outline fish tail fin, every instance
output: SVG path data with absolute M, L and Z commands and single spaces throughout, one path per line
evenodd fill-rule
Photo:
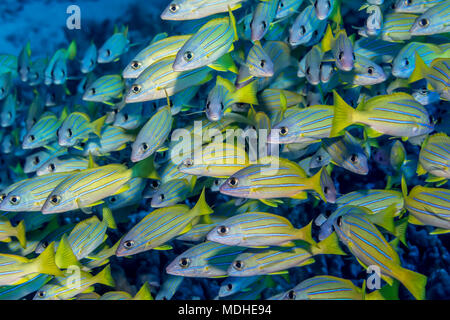
M 427 282 L 427 278 L 425 275 L 403 268 L 402 267 L 398 273 L 397 278 L 408 290 L 417 300 L 424 300 L 426 297 L 425 287 Z
M 239 71 L 233 59 L 230 54 L 231 53 L 227 53 L 212 63 L 207 66 L 217 71 L 225 72 L 228 71 L 238 74 L 240 72 Z
M 16 236 L 22 248 L 26 248 L 26 238 L 25 227 L 25 223 L 23 219 L 16 227 L 15 229 L 16 233 Z
M 418 53 L 416 51 L 415 56 L 415 67 L 411 75 L 408 80 L 408 83 L 412 83 L 417 81 L 423 79 L 427 73 L 429 73 L 430 68 L 428 67 Z
M 389 206 L 389 207 L 382 211 L 378 213 L 369 215 L 370 219 L 371 222 L 378 225 L 382 227 L 391 233 L 395 233 L 394 218 L 395 213 L 397 212 L 395 203 Z
M 91 123 L 91 126 L 93 133 L 99 137 L 101 137 L 101 130 L 105 122 L 106 118 L 106 116 L 104 116 L 96 120 Z
M 243 87 L 236 90 L 233 94 L 233 100 L 237 102 L 250 104 L 253 105 L 258 105 L 258 102 L 256 94 L 257 92 L 257 81 L 252 81 L 252 82 L 248 84 Z
M 406 240 L 406 234 L 408 223 L 408 217 L 405 217 L 395 222 L 395 226 L 394 233 L 395 237 L 397 237 L 407 248 L 408 246 Z
M 64 107 L 61 113 L 59 120 L 61 122 L 65 120 L 69 114 L 69 111 L 67 107 Z
M 81 266 L 71 247 L 68 241 L 67 234 L 64 234 L 61 239 L 55 255 L 55 262 L 58 267 L 63 269 L 67 269 L 70 266 Z
M 132 172 L 132 178 L 140 177 L 149 179 L 160 180 L 160 178 L 155 168 L 154 163 L 154 158 L 155 157 L 151 156 L 139 162 L 131 168 Z
M 341 98 L 337 92 L 333 90 L 334 102 L 334 116 L 332 122 L 332 128 L 330 133 L 330 137 L 334 137 L 339 136 L 340 132 L 344 129 L 353 124 L 353 116 L 356 111 Z
M 77 47 L 76 42 L 74 39 L 70 44 L 67 49 L 67 58 L 70 60 L 74 60 L 76 56 L 77 52 Z
M 346 255 L 346 254 L 341 248 L 339 244 L 339 240 L 337 235 L 335 231 L 332 234 L 320 242 L 314 247 L 312 249 L 313 254 L 329 254 L 342 255 Z
M 312 235 L 312 226 L 313 220 L 311 220 L 311 222 L 303 228 L 299 229 L 298 230 L 297 234 L 299 239 L 307 242 L 312 245 L 316 245 L 316 242 L 313 240 Z
M 326 52 L 331 50 L 332 48 L 332 44 L 334 41 L 334 36 L 333 36 L 330 24 L 328 24 L 327 27 L 326 31 L 321 43 L 321 48 L 323 52 Z
M 211 208 L 207 203 L 205 197 L 205 189 L 204 187 L 199 198 L 195 206 L 190 210 L 190 214 L 192 214 L 194 216 L 199 216 L 206 215 L 210 214 L 214 212 Z
M 105 206 L 103 206 L 102 211 L 103 217 L 103 221 L 106 222 L 108 228 L 113 229 L 117 229 L 117 227 L 112 211 L 109 207 Z
M 151 295 L 150 286 L 148 282 L 145 282 L 144 284 L 136 294 L 133 300 L 154 300 L 153 296 Z
M 111 274 L 111 268 L 109 264 L 103 269 L 103 270 L 93 277 L 95 277 L 95 282 L 101 284 L 112 287 L 115 287 L 115 282 Z
M 312 189 L 319 194 L 320 198 L 324 201 L 327 202 L 324 192 L 323 187 L 321 182 L 322 180 L 322 175 L 325 168 L 326 167 L 322 167 L 315 175 L 310 178 L 309 178 L 311 185 Z
M 392 285 L 386 285 L 384 286 L 380 289 L 367 294 L 366 293 L 365 299 L 368 300 L 399 300 L 398 291 L 399 293 L 399 281 L 395 280 L 394 279 Z
M 61 276 L 65 275 L 63 273 L 58 267 L 55 262 L 55 251 L 54 242 L 52 242 L 34 261 L 34 265 L 36 269 L 37 272 L 46 274 L 50 275 Z

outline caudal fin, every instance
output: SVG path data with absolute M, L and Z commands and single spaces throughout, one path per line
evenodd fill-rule
M 144 284 L 139 291 L 138 291 L 133 300 L 154 300 L 153 296 L 151 294 L 150 290 L 150 286 L 147 281 Z
M 427 281 L 427 277 L 421 274 L 401 267 L 401 269 L 397 278 L 408 290 L 417 300 L 422 300 L 426 299 L 426 293 L 425 288 Z
M 50 275 L 59 276 L 64 276 L 64 274 L 58 267 L 55 262 L 55 254 L 54 241 L 34 260 L 34 264 L 36 272 Z
M 322 167 L 315 175 L 310 178 L 310 185 L 313 190 L 317 193 L 318 193 L 320 197 L 323 201 L 327 202 L 327 199 L 326 199 L 323 186 L 321 182 L 322 180 L 322 174 L 324 170 L 324 167 Z
M 342 99 L 336 91 L 333 91 L 334 101 L 334 116 L 332 122 L 332 128 L 330 133 L 330 137 L 335 137 L 340 135 L 341 131 L 354 123 L 353 118 L 356 111 Z
M 298 229 L 297 236 L 298 234 L 298 239 L 308 242 L 310 244 L 314 245 L 317 243 L 313 240 L 312 235 L 312 226 L 313 220 L 311 220 L 311 222 L 307 225 L 304 227 L 300 229 Z
M 342 255 L 346 255 L 346 254 L 341 248 L 339 244 L 339 239 L 335 231 L 333 233 L 322 241 L 317 244 L 316 247 L 311 248 L 314 255 L 321 254 L 329 254 Z
M 195 206 L 191 209 L 190 214 L 194 216 L 198 216 L 210 214 L 214 212 L 211 208 L 207 203 L 205 197 L 205 189 L 204 187 L 199 198 Z
M 107 286 L 113 287 L 115 286 L 115 282 L 111 274 L 111 269 L 110 265 L 107 265 L 103 270 L 96 275 L 94 277 L 95 283 L 103 284 Z
M 233 94 L 233 100 L 237 102 L 250 104 L 253 105 L 258 105 L 258 101 L 256 96 L 257 90 L 257 81 L 252 81 L 252 82 L 248 84 L 243 87 L 236 90 Z

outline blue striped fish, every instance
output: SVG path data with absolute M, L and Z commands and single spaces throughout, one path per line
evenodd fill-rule
M 0 300 L 19 300 L 33 292 L 37 291 L 40 288 L 46 283 L 51 280 L 52 276 L 44 274 L 36 274 L 28 276 L 28 280 L 20 284 L 11 286 L 2 286 L 0 289 Z
M 419 155 L 419 161 L 417 169 L 418 176 L 427 172 L 434 176 L 440 177 L 446 179 L 450 179 L 450 138 L 446 134 L 442 133 L 438 133 L 428 137 L 422 145 Z
M 47 249 L 34 259 L 29 259 L 18 255 L 0 254 L 0 286 L 20 284 L 27 281 L 27 276 L 38 273 L 58 276 L 62 275 L 62 271 L 56 266 L 54 259 L 54 242 Z
M 439 4 L 446 2 L 446 0 L 397 0 L 395 4 L 395 12 L 406 13 L 423 13 L 429 9 Z
M 339 246 L 337 236 L 333 235 L 319 243 L 314 245 L 298 244 L 296 246 L 287 248 L 283 247 L 271 247 L 267 249 L 249 249 L 245 252 L 237 256 L 228 269 L 228 275 L 235 277 L 245 277 L 258 275 L 277 274 L 286 274 L 288 269 L 295 267 L 301 267 L 313 263 L 315 255 L 327 254 L 346 255 Z
M 254 11 L 252 20 L 250 24 L 251 30 L 251 41 L 257 41 L 261 40 L 270 28 L 272 23 L 276 16 L 278 7 L 278 0 L 267 0 L 258 2 Z
M 94 276 L 89 273 L 84 271 L 80 271 L 80 279 L 74 279 L 74 274 L 67 272 L 65 276 L 60 276 L 53 279 L 38 290 L 32 300 L 68 300 L 74 297 L 78 294 L 87 291 L 92 286 L 96 284 L 100 284 L 112 287 L 116 286 L 111 274 L 110 264 L 104 268 L 104 269 Z
M 450 101 L 450 58 L 438 58 L 432 61 L 429 67 L 424 63 L 420 56 L 416 54 L 416 66 L 413 72 L 408 80 L 411 83 L 425 78 L 427 81 L 427 89 L 434 91 L 438 93 L 442 100 Z
M 24 180 L 12 190 L 7 195 L 0 205 L 0 210 L 18 212 L 41 211 L 42 208 L 48 196 L 61 182 L 72 176 L 72 172 L 67 172 L 63 173 L 53 173 Z
M 334 101 L 335 109 L 334 113 L 333 124 L 330 135 L 332 137 L 338 135 L 340 131 L 353 124 L 363 124 L 367 126 L 366 130 L 369 137 L 376 137 L 385 134 L 398 137 L 403 137 L 407 138 L 426 134 L 434 130 L 434 126 L 426 109 L 409 94 L 400 92 L 388 95 L 380 95 L 372 98 L 359 104 L 356 110 L 349 106 L 334 90 Z
M 235 258 L 237 256 L 245 251 L 245 248 L 234 246 L 228 246 L 210 241 L 206 241 L 192 247 L 176 257 L 166 268 L 166 272 L 171 275 L 187 277 L 215 278 L 226 277 L 227 275 L 227 270 Z
M 173 0 L 164 10 L 161 15 L 161 19 L 166 20 L 190 20 L 203 18 L 218 13 L 227 12 L 229 7 L 233 10 L 239 9 L 242 5 L 241 3 L 247 0 L 222 0 L 213 2 L 208 0 Z
M 274 75 L 274 65 L 272 61 L 259 42 L 260 41 L 256 41 L 248 53 L 245 65 L 248 67 L 250 75 L 256 77 L 270 77 Z
M 211 64 L 223 56 L 228 52 L 233 50 L 233 42 L 237 41 L 238 39 L 236 28 L 236 21 L 231 11 L 229 11 L 229 17 L 219 18 L 211 20 L 202 27 L 191 37 L 185 43 L 178 52 L 173 63 L 173 70 L 176 72 L 187 71 L 206 66 Z
M 57 131 L 67 116 L 67 110 L 68 109 L 64 108 L 59 118 L 55 114 L 49 113 L 42 115 L 36 123 L 32 127 L 26 135 L 23 140 L 22 147 L 24 149 L 32 149 L 36 148 L 41 147 L 57 139 Z
M 295 228 L 289 220 L 281 216 L 263 212 L 250 212 L 239 214 L 225 220 L 211 230 L 207 236 L 207 240 L 216 242 L 232 246 L 253 247 L 278 246 L 294 246 L 293 240 L 302 240 L 315 245 L 315 243 L 311 236 L 311 229 L 312 221 L 306 226 L 300 229 Z
M 328 25 L 326 32 L 322 40 L 321 45 L 323 51 L 326 52 L 331 50 L 335 63 L 337 68 L 344 71 L 349 71 L 353 69 L 355 59 L 355 55 L 353 51 L 353 46 L 347 35 L 345 30 L 338 30 L 334 36 L 333 34 L 330 25 Z
M 58 130 L 57 136 L 59 145 L 64 146 L 72 146 L 76 144 L 81 140 L 86 141 L 91 133 L 93 133 L 99 136 L 106 117 L 104 116 L 92 122 L 91 123 L 90 117 L 86 114 L 82 112 L 73 112 L 65 119 Z
M 95 68 L 97 64 L 98 55 L 97 48 L 94 42 L 92 42 L 90 46 L 86 49 L 84 56 L 80 63 L 81 64 L 80 69 L 81 72 L 86 74 L 92 72 Z
M 119 31 L 117 27 L 115 27 L 114 34 L 106 40 L 104 44 L 99 48 L 98 53 L 97 62 L 102 64 L 111 62 L 119 60 L 121 55 L 125 54 L 129 50 L 130 44 L 128 37 L 128 27 L 122 27 L 122 30 Z
M 16 110 L 18 106 L 17 99 L 17 95 L 15 94 L 11 94 L 6 97 L 1 110 L 0 115 L 0 121 L 1 127 L 8 127 L 12 126 L 16 119 L 17 114 Z
M 147 68 L 151 65 L 160 60 L 167 57 L 171 56 L 175 56 L 176 54 L 185 43 L 193 34 L 188 35 L 174 36 L 165 38 L 150 44 L 138 53 L 133 59 L 125 68 L 122 75 L 125 79 L 132 78 L 136 78 Z
M 224 280 L 221 284 L 218 295 L 220 297 L 227 297 L 236 293 L 243 291 L 247 291 L 246 287 L 247 288 L 254 283 L 263 278 L 261 277 L 263 276 L 253 276 L 249 277 L 229 277 Z
M 68 155 L 52 158 L 42 163 L 42 164 L 37 170 L 35 175 L 40 176 L 47 174 L 61 172 L 69 172 L 79 170 L 88 169 L 88 159 L 86 158 Z
M 393 190 L 372 189 L 370 190 L 364 190 L 354 191 L 341 196 L 335 201 L 339 208 L 348 205 L 358 206 L 367 208 L 372 212 L 376 214 L 383 211 L 389 208 L 395 208 L 394 211 L 395 211 L 394 215 L 399 215 L 403 208 L 404 204 L 404 200 L 401 192 Z
M 450 190 L 442 188 L 431 188 L 420 186 L 416 186 L 407 194 L 406 186 L 402 188 L 405 200 L 405 207 L 409 213 L 409 222 L 413 224 L 422 225 L 429 225 L 438 228 L 432 232 L 437 234 L 441 233 L 448 233 L 450 229 Z
M 279 0 L 278 5 L 278 6 L 275 18 L 278 19 L 284 18 L 293 14 L 296 13 L 303 2 L 303 0 Z
M 155 210 L 149 214 L 137 224 L 122 238 L 119 246 L 116 252 L 116 256 L 125 256 L 135 254 L 152 249 L 158 249 L 163 250 L 168 248 L 168 246 L 164 246 L 167 242 L 179 235 L 188 231 L 192 228 L 192 223 L 194 219 L 200 216 L 209 214 L 213 212 L 206 202 L 203 190 L 196 205 L 191 209 L 186 205 L 176 205 Z
M 167 277 L 162 284 L 156 296 L 155 295 L 155 300 L 171 300 L 174 295 L 183 281 L 185 277 L 179 276 L 168 275 Z
M 269 143 L 283 144 L 290 143 L 299 143 L 316 141 L 317 140 L 330 137 L 331 130 L 334 111 L 332 106 L 324 105 L 316 105 L 306 108 L 292 108 L 282 121 L 274 125 L 267 139 Z
M 112 100 L 120 98 L 122 96 L 125 86 L 123 78 L 119 75 L 106 75 L 99 78 L 92 83 L 86 90 L 83 96 L 83 100 L 87 101 L 98 102 L 102 102 L 108 104 L 112 104 Z
M 380 39 L 375 39 L 370 37 L 368 38 L 362 38 L 355 41 L 354 45 L 354 49 L 355 55 L 363 56 L 377 63 L 383 62 L 390 63 L 395 57 L 398 53 L 404 46 L 400 43 L 384 41 Z
M 289 31 L 289 36 L 288 41 L 291 46 L 296 46 L 309 43 L 313 37 L 318 35 L 320 29 L 325 29 L 328 20 L 319 20 L 315 14 L 313 5 L 309 5 L 299 14 L 293 23 Z
M 191 182 L 185 179 L 175 179 L 167 182 L 163 182 L 154 193 L 152 197 L 151 206 L 154 208 L 159 208 L 174 205 L 185 200 L 190 196 L 193 191 L 193 185 L 196 181 L 196 179 L 191 180 Z
M 60 226 L 55 226 L 57 227 L 53 230 L 52 230 L 41 239 L 40 240 L 35 249 L 35 253 L 39 254 L 45 250 L 52 242 L 55 242 L 55 248 L 57 248 L 63 235 L 67 233 L 69 235 L 72 230 L 76 224 L 72 223 L 68 224 L 67 224 Z
M 169 56 L 158 61 L 147 68 L 135 81 L 126 95 L 126 103 L 131 103 L 161 99 L 166 97 L 166 95 L 171 96 L 187 88 L 201 84 L 210 80 L 212 77 L 211 73 L 212 69 L 208 67 L 203 67 L 192 70 L 181 72 L 174 71 L 172 67 L 175 60 L 175 56 Z
M 80 142 L 78 146 L 74 146 L 77 150 L 73 152 L 80 151 L 78 153 L 86 157 L 90 154 L 93 156 L 100 156 L 109 155 L 110 152 L 124 150 L 122 149 L 126 148 L 127 143 L 135 140 L 135 136 L 132 134 L 119 127 L 111 126 L 104 126 L 101 132 L 101 138 L 95 137 L 85 142 Z
M 150 291 L 150 286 L 148 282 L 145 282 L 133 298 L 128 292 L 122 291 L 111 291 L 107 292 L 97 299 L 100 300 L 115 300 L 119 301 L 128 300 L 135 300 L 139 301 L 146 300 L 153 300 L 153 298 Z
M 133 144 L 132 145 L 131 159 L 134 163 L 140 161 L 150 156 L 161 147 L 169 135 L 172 127 L 172 122 L 173 120 L 170 109 L 170 105 L 162 108 L 149 119 L 146 124 L 142 127 Z
M 354 67 L 352 72 L 339 73 L 339 78 L 340 82 L 349 84 L 354 86 L 363 85 L 361 86 L 373 85 L 384 82 L 388 76 L 384 70 L 383 67 L 373 62 L 373 61 L 358 54 L 355 57 Z
M 412 37 L 410 30 L 418 16 L 414 14 L 406 13 L 391 13 L 384 16 L 384 23 L 380 35 L 382 40 L 392 42 L 408 40 Z
M 48 145 L 46 150 L 39 151 L 31 154 L 25 158 L 24 173 L 30 173 L 35 172 L 46 162 L 56 157 L 68 154 L 67 153 L 67 148 L 60 147 L 57 143 L 52 143 L 54 144 Z
M 417 17 L 414 23 L 411 27 L 409 31 L 413 36 L 424 35 L 429 35 L 445 33 L 450 31 L 450 24 L 449 20 L 450 12 L 450 4 L 448 1 L 444 1 L 429 8 L 424 13 Z
M 144 190 L 147 182 L 143 179 L 138 177 L 136 178 L 132 178 L 128 183 L 129 189 L 119 194 L 115 195 L 109 197 L 104 200 L 107 206 L 112 210 L 116 210 L 121 208 L 126 207 L 140 203 L 142 199 L 142 194 Z

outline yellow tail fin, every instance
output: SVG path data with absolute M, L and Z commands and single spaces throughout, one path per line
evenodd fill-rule
M 93 281 L 94 279 L 95 283 L 103 284 L 107 286 L 113 287 L 115 286 L 115 282 L 111 274 L 111 269 L 110 265 L 107 265 L 103 270 L 96 275 L 95 275 Z
M 402 269 L 398 272 L 397 278 L 408 290 L 417 300 L 424 300 L 426 297 L 425 287 L 427 282 L 427 277 L 421 274 L 404 268 L 400 268 Z
M 233 100 L 236 102 L 245 103 L 253 105 L 258 105 L 258 101 L 256 96 L 257 90 L 257 81 L 252 81 L 252 82 L 245 86 L 241 88 L 236 90 L 233 94 Z
M 150 287 L 151 286 L 147 283 L 149 282 L 145 282 L 143 286 L 141 288 L 137 293 L 133 299 L 134 300 L 154 300 L 154 299 L 151 294 Z
M 55 262 L 55 251 L 54 242 L 52 242 L 34 261 L 34 265 L 36 269 L 36 272 L 57 276 L 64 276 L 64 274 L 58 267 Z
M 356 111 L 341 98 L 336 91 L 333 91 L 334 101 L 334 115 L 332 123 L 332 127 L 330 137 L 334 137 L 339 136 L 341 131 L 354 123 L 353 118 Z

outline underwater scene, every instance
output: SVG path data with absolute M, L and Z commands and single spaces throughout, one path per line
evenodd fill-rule
M 450 137 L 450 0 L 1 0 L 0 13 L 0 300 L 450 300 Z

